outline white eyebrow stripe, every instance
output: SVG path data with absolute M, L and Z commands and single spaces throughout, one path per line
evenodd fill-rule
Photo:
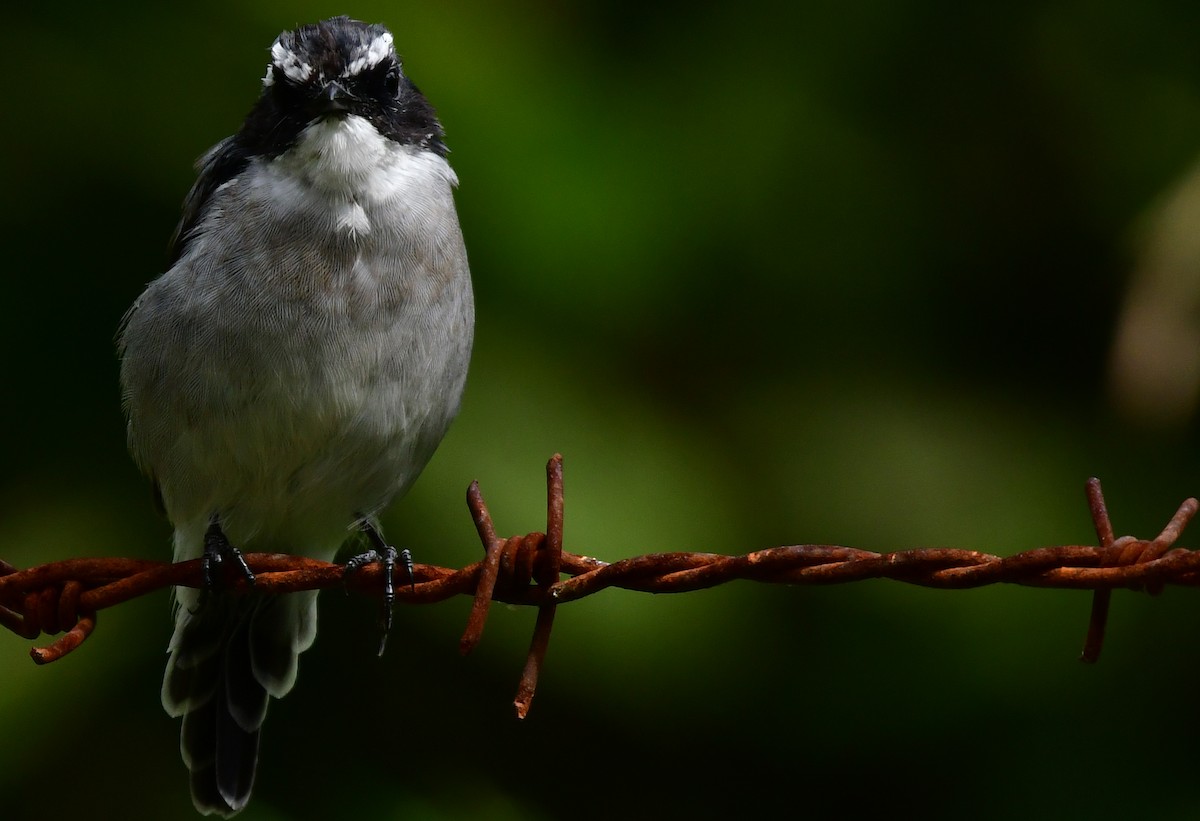
M 389 32 L 384 32 L 373 40 L 369 45 L 360 49 L 357 57 L 349 62 L 342 76 L 348 77 L 374 67 L 386 58 L 394 54 L 393 45 L 393 35 Z
M 301 61 L 297 55 L 285 47 L 277 40 L 271 48 L 273 65 L 279 68 L 290 79 L 298 83 L 305 83 L 311 78 L 313 70 L 311 65 Z

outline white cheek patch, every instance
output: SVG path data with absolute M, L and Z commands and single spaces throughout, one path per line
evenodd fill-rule
M 358 50 L 355 57 L 349 61 L 341 77 L 347 77 L 352 76 L 374 67 L 387 57 L 394 55 L 393 44 L 393 37 L 391 33 L 385 32 L 372 41 L 369 45 Z
M 297 83 L 305 83 L 312 77 L 313 67 L 299 58 L 296 54 L 285 47 L 277 40 L 271 48 L 273 67 L 279 68 L 287 78 Z M 271 71 L 269 67 L 267 77 L 271 78 Z M 265 86 L 272 84 L 264 79 Z

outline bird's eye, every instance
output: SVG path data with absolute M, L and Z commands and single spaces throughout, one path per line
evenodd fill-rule
M 387 93 L 394 98 L 399 96 L 400 86 L 400 71 L 398 66 L 392 66 L 388 71 L 384 79 L 384 86 Z

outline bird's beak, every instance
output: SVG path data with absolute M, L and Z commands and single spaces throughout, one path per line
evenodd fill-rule
M 349 93 L 341 83 L 335 80 L 327 83 L 318 96 L 314 103 L 315 113 L 321 116 L 334 115 L 342 115 L 349 112 L 351 98 Z

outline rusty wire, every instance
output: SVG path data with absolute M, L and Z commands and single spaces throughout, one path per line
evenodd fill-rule
M 499 538 L 477 483 L 469 487 L 466 499 L 486 555 L 483 560 L 460 569 L 415 564 L 413 584 L 396 587 L 397 601 L 424 605 L 462 594 L 474 596 L 474 603 L 459 647 L 465 655 L 481 640 L 491 601 L 538 607 L 538 616 L 514 705 L 521 719 L 528 713 L 547 648 L 557 606 L 612 587 L 655 593 L 677 593 L 707 588 L 739 579 L 776 584 L 832 584 L 883 578 L 929 587 L 961 589 L 999 583 L 1094 590 L 1092 610 L 1081 660 L 1093 663 L 1100 656 L 1112 588 L 1130 588 L 1156 594 L 1166 585 L 1200 586 L 1200 552 L 1173 546 L 1200 506 L 1196 499 L 1189 497 L 1155 539 L 1115 538 L 1098 479 L 1089 479 L 1085 487 L 1099 546 L 1059 546 L 1034 549 L 1006 557 L 955 548 L 918 549 L 883 553 L 832 545 L 796 545 L 770 548 L 738 556 L 691 552 L 648 554 L 610 563 L 563 551 L 563 476 L 561 456 L 556 454 L 547 465 L 547 531 Z M 200 559 L 176 563 L 120 558 L 70 559 L 19 570 L 0 560 L 0 624 L 24 638 L 66 632 L 49 646 L 29 651 L 39 665 L 55 661 L 78 647 L 95 628 L 97 611 L 168 586 L 203 586 Z M 344 586 L 382 597 L 383 580 L 380 566 L 367 566 L 343 579 L 344 566 L 285 554 L 245 554 L 255 576 L 254 591 L 280 593 Z M 223 584 L 233 594 L 250 589 L 241 574 L 231 574 Z

